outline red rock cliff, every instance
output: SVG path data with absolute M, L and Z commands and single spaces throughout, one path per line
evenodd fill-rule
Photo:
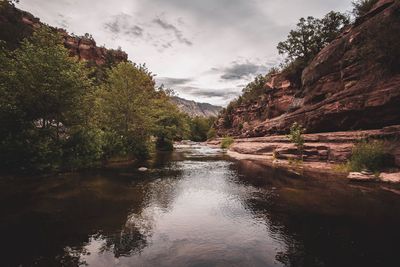
M 8 47 L 12 48 L 16 48 L 21 40 L 31 35 L 35 28 L 40 28 L 43 24 L 40 20 L 29 13 L 18 9 L 12 5 L 4 3 L 0 7 L 0 40 L 5 41 Z M 70 35 L 63 29 L 55 29 L 60 32 L 63 37 L 65 47 L 70 51 L 71 56 L 76 56 L 79 60 L 92 62 L 98 65 L 103 65 L 108 61 L 117 62 L 128 61 L 128 56 L 124 51 L 118 50 L 107 49 L 103 47 L 98 47 L 92 38 L 75 36 Z
M 265 87 L 265 93 L 256 101 L 247 105 L 238 106 L 230 113 L 231 127 L 225 129 L 224 116 L 220 117 L 217 123 L 217 131 L 220 136 L 227 134 L 235 136 L 248 137 L 256 137 L 265 136 L 287 132 L 290 127 L 295 121 L 304 125 L 309 133 L 340 131 L 368 129 L 376 129 L 391 125 L 400 124 L 400 63 L 398 58 L 400 47 L 393 47 L 396 43 L 384 45 L 385 40 L 379 40 L 381 34 L 385 34 L 385 38 L 398 41 L 400 29 L 400 5 L 399 1 L 382 0 L 365 16 L 357 20 L 351 28 L 345 30 L 340 37 L 335 40 L 321 51 L 303 72 L 301 85 L 296 85 L 282 73 L 272 77 Z M 390 64 L 390 71 L 384 70 Z M 387 56 L 388 52 L 395 54 Z

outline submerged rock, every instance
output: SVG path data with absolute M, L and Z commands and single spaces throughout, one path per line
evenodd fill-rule
M 355 181 L 376 181 L 377 179 L 377 177 L 376 176 L 372 174 L 368 174 L 360 172 L 350 172 L 347 178 L 350 180 Z

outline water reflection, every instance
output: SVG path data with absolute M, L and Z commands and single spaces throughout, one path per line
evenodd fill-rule
M 190 147 L 180 147 L 177 152 L 160 154 L 151 161 L 139 163 L 152 169 L 147 173 L 139 173 L 136 166 L 119 166 L 96 173 L 55 177 L 51 179 L 0 180 L 1 213 L 0 230 L 3 239 L 2 252 L 4 266 L 30 265 L 51 266 L 55 265 L 74 266 L 80 265 L 99 266 L 368 266 L 392 266 L 396 261 L 396 244 L 400 237 L 399 196 L 371 185 L 365 186 L 349 186 L 346 182 L 327 177 L 319 179 L 310 179 L 271 169 L 250 161 L 235 162 L 228 159 L 220 150 L 200 146 Z

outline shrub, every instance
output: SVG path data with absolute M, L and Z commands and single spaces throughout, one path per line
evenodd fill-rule
M 216 130 L 214 128 L 210 128 L 210 129 L 207 134 L 207 140 L 208 140 L 212 139 L 216 137 Z
M 167 139 L 157 139 L 156 142 L 156 149 L 159 151 L 173 151 L 174 148 L 173 143 L 171 140 Z
M 304 142 L 303 134 L 305 131 L 305 130 L 301 125 L 296 122 L 291 126 L 290 131 L 290 132 L 287 136 L 287 137 L 291 142 L 295 144 L 301 157 L 302 158 L 303 158 L 303 154 Z
M 388 149 L 386 143 L 382 141 L 362 141 L 356 145 L 353 149 L 351 158 L 348 163 L 349 170 L 354 171 L 361 171 L 365 169 L 375 172 L 382 170 L 386 166 L 390 165 L 390 157 L 388 153 Z
M 226 149 L 227 149 L 234 143 L 234 139 L 230 137 L 227 137 L 223 138 L 223 139 L 221 143 L 221 148 Z

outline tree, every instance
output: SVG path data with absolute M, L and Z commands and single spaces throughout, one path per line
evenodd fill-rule
M 242 103 L 248 103 L 255 100 L 261 95 L 266 92 L 265 85 L 267 82 L 267 77 L 263 75 L 259 75 L 255 77 L 254 81 L 251 82 L 242 90 L 243 94 L 240 99 Z
M 84 120 L 80 111 L 81 102 L 85 94 L 89 90 L 91 83 L 87 69 L 73 58 L 69 57 L 69 52 L 62 46 L 61 39 L 58 33 L 46 27 L 40 27 L 31 38 L 24 40 L 19 48 L 12 52 L 2 49 L 0 67 L 1 71 L 0 92 L 0 115 L 2 123 L 0 134 L 1 139 L 0 148 L 0 164 L 9 168 L 18 167 L 25 169 L 32 169 L 41 170 L 58 168 L 63 160 L 63 146 L 66 140 L 74 134 L 75 127 L 82 124 Z
M 337 37 L 343 27 L 349 24 L 349 20 L 348 16 L 341 13 L 332 11 L 323 18 L 321 19 L 317 19 L 311 16 L 306 18 L 301 18 L 295 30 L 291 30 L 286 40 L 277 44 L 277 48 L 279 53 L 287 56 L 288 60 L 292 62 L 299 59 L 304 62 L 307 63 L 323 48 Z
M 176 105 L 173 104 L 170 100 L 170 91 L 159 88 L 159 91 L 157 92 L 157 96 L 154 100 L 153 114 L 155 122 L 153 133 L 156 138 L 156 149 L 164 151 L 169 151 L 173 150 L 173 141 L 177 140 L 181 140 L 188 136 L 190 130 L 189 127 L 189 119 L 187 115 L 180 112 Z
M 126 62 L 122 62 L 109 71 L 108 77 L 97 93 L 98 97 L 96 103 L 96 121 L 99 127 L 105 132 L 106 138 L 106 156 L 110 157 L 116 154 L 129 155 L 139 157 L 146 157 L 148 154 L 148 146 L 154 122 L 152 115 L 153 101 L 156 93 L 154 88 L 155 84 L 152 74 L 148 71 L 146 67 Z
M 196 117 L 191 119 L 190 124 L 191 135 L 190 138 L 192 141 L 201 142 L 205 141 L 209 138 L 208 137 L 207 135 L 210 129 L 213 125 L 215 121 L 214 117 L 205 118 L 201 117 Z

